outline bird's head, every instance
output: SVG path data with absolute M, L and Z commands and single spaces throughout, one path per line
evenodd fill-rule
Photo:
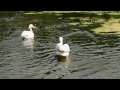
M 63 42 L 63 37 L 59 37 L 59 41 L 62 42 Z
M 29 24 L 29 28 L 32 29 L 33 28 L 38 29 L 35 25 L 31 24 Z

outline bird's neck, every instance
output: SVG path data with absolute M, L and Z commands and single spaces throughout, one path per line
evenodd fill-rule
M 63 45 L 63 41 L 59 41 L 61 42 L 59 43 Z
M 32 28 L 29 28 L 31 32 L 33 32 Z

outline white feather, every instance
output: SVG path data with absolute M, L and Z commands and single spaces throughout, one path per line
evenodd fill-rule
M 64 56 L 68 56 L 70 51 L 69 45 L 67 44 L 63 44 L 63 38 L 61 37 L 59 39 L 60 41 L 61 42 L 56 45 L 56 54 L 59 55 Z
M 34 33 L 30 31 L 23 31 L 21 35 L 21 37 L 25 38 L 26 39 L 34 39 Z

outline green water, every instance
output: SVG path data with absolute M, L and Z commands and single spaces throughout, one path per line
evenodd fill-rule
M 0 78 L 3 79 L 36 79 L 34 78 L 41 79 L 97 79 L 108 78 L 112 79 L 116 78 L 120 78 L 120 39 L 119 30 L 115 31 L 116 27 L 114 28 L 113 26 L 113 30 L 112 32 L 106 31 L 98 32 L 96 29 L 101 27 L 106 23 L 112 19 L 112 20 L 116 20 L 118 21 L 120 16 L 119 12 L 115 12 L 118 14 L 111 15 L 107 14 L 103 14 L 103 15 L 90 12 L 86 13 L 87 12 L 71 12 L 67 13 L 63 12 L 57 13 L 50 13 L 44 12 L 46 13 L 39 12 L 41 13 L 34 12 L 28 13 L 30 12 L 20 12 L 16 11 L 12 12 L 8 11 L 2 12 L 1 10 L 0 15 Z M 59 62 L 55 57 L 55 46 L 59 41 L 58 37 L 59 39 L 60 35 L 64 37 L 64 42 L 69 44 L 71 50 L 69 58 L 63 62 Z M 33 41 L 24 41 L 22 40 L 20 34 L 21 36 L 22 31 L 28 29 L 28 25 L 31 23 L 36 24 L 36 25 L 39 29 L 38 30 L 34 30 L 35 36 L 35 40 Z M 117 22 L 112 22 L 112 23 L 116 23 Z M 116 24 L 119 25 L 119 22 Z

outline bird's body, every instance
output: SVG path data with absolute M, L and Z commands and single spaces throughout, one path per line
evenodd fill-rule
M 29 27 L 30 31 L 23 31 L 21 35 L 22 38 L 25 39 L 34 39 L 34 34 L 32 28 L 38 28 L 36 27 L 32 24 L 30 24 Z
M 21 35 L 22 38 L 25 39 L 34 39 L 34 33 L 31 31 L 23 31 Z
M 56 46 L 56 55 L 67 56 L 69 56 L 70 49 L 68 44 L 63 44 L 63 38 L 61 37 L 59 38 L 60 44 L 59 42 Z

